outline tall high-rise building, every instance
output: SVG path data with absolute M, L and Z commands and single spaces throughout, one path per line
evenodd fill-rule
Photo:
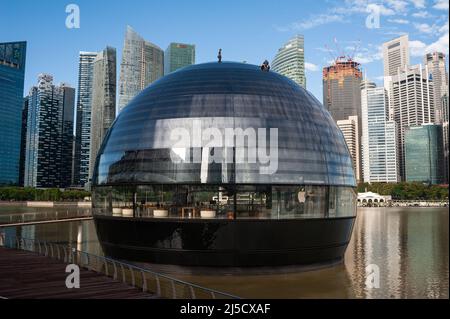
M 23 100 L 22 118 L 21 135 L 20 155 L 19 170 L 19 178 L 18 185 L 23 187 L 24 185 L 25 162 L 26 150 L 26 142 L 27 126 L 28 110 L 28 106 L 29 100 L 26 96 Z
M 418 126 L 411 126 L 406 129 L 405 134 L 405 161 L 406 181 L 411 182 L 415 181 L 433 184 L 440 184 L 444 182 L 443 163 L 443 156 L 442 129 L 441 125 L 431 124 L 425 124 Z
M 127 26 L 122 56 L 119 85 L 119 112 L 142 90 L 150 84 L 164 75 L 164 51 L 157 46 L 145 40 L 129 26 Z
M 58 86 L 53 85 L 53 76 L 46 74 L 40 74 L 38 80 L 38 85 L 31 88 L 28 98 L 27 136 L 26 147 L 25 172 L 25 186 L 38 187 L 70 187 L 71 179 L 73 136 L 73 118 L 75 95 L 75 89 L 72 88 L 65 84 Z
M 447 98 L 449 90 L 448 75 L 446 67 L 446 57 L 444 53 L 438 52 L 425 54 L 424 60 L 424 64 L 428 66 L 428 69 L 432 77 L 434 88 L 435 114 L 435 123 L 442 124 L 443 131 L 444 165 L 444 170 L 445 182 L 448 183 L 449 167 L 449 153 L 448 124 L 448 107 Z
M 60 121 L 59 125 L 61 128 L 61 138 L 59 149 L 60 147 L 61 158 L 59 170 L 59 187 L 65 188 L 72 185 L 73 158 L 74 136 L 73 132 L 75 119 L 74 115 L 75 101 L 75 89 L 64 83 L 60 84 L 61 104 L 61 113 L 59 121 Z
M 362 73 L 360 69 L 360 64 L 350 59 L 338 59 L 334 64 L 323 69 L 323 101 L 324 105 L 329 111 L 335 121 L 344 120 L 351 116 L 357 115 L 360 120 L 361 102 L 361 91 L 360 86 L 362 79 Z
M 371 183 L 375 182 L 396 183 L 399 179 L 397 147 L 396 124 L 393 120 L 389 120 L 388 102 L 387 93 L 384 87 L 376 87 L 375 83 L 367 81 L 363 81 L 361 85 L 361 95 L 362 143 L 362 161 L 363 181 Z
M 355 114 L 355 116 L 349 116 L 347 120 L 338 120 L 337 125 L 340 129 L 343 134 L 345 140 L 350 153 L 352 158 L 354 170 L 355 170 L 355 175 L 358 182 L 361 179 L 360 174 L 361 169 L 360 166 L 361 161 L 360 158 L 360 139 L 358 123 L 358 118 Z
M 435 120 L 433 83 L 429 75 L 428 68 L 423 69 L 420 64 L 415 66 L 407 67 L 401 72 L 394 76 L 385 77 L 385 86 L 388 91 L 389 99 L 390 113 L 397 125 L 398 129 L 397 138 L 398 136 L 399 169 L 402 180 L 405 180 L 405 165 L 404 142 L 404 133 L 406 128 L 410 126 L 416 126 L 428 123 L 434 123 Z
M 0 137 L 0 185 L 18 184 L 19 179 L 21 133 L 24 82 L 26 55 L 26 42 L 13 42 L 9 43 L 0 43 Z
M 361 135 L 361 92 L 360 85 L 363 77 L 360 68 L 360 64 L 350 59 L 342 58 L 338 58 L 334 64 L 323 69 L 323 103 L 330 113 L 335 121 L 347 120 L 351 116 L 357 116 L 358 120 L 358 139 Z M 361 166 L 361 161 L 356 166 L 359 170 L 356 177 L 362 177 Z M 361 150 L 358 149 L 359 154 L 357 159 L 361 160 Z
M 441 103 L 443 111 L 443 121 L 442 125 L 443 131 L 443 138 L 444 166 L 444 171 L 445 183 L 447 183 L 448 184 L 450 180 L 449 175 L 450 168 L 449 167 L 450 158 L 449 149 L 450 134 L 449 125 L 449 109 L 448 96 L 448 92 L 447 92 L 442 96 L 441 101 Z
M 90 152 L 89 178 L 92 177 L 95 161 L 102 142 L 108 130 L 115 119 L 116 111 L 116 49 L 108 47 L 104 51 L 99 53 L 94 61 L 93 76 L 92 107 L 91 127 Z
M 195 45 L 186 44 L 180 43 L 171 43 L 166 50 L 164 54 L 164 74 L 166 75 L 179 69 L 186 66 L 190 65 L 195 64 Z
M 382 47 L 383 53 L 384 72 L 384 76 L 392 76 L 397 75 L 398 72 L 405 69 L 405 67 L 409 66 L 410 61 L 409 54 L 409 40 L 408 35 L 404 35 L 397 38 L 384 43 Z
M 90 152 L 91 122 L 92 95 L 93 81 L 93 62 L 98 53 L 96 52 L 80 52 L 79 56 L 78 90 L 76 116 L 76 131 L 74 155 L 73 176 L 73 185 L 79 186 L 83 186 L 88 182 L 89 174 Z
M 296 35 L 291 39 L 282 47 L 278 51 L 278 52 L 272 62 L 272 70 L 281 74 L 289 78 L 306 89 L 305 62 L 304 43 L 304 39 L 303 35 Z

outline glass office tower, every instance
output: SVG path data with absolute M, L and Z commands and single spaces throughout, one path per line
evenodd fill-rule
M 166 75 L 183 67 L 190 65 L 195 64 L 195 45 L 186 44 L 180 43 L 171 43 L 168 47 L 165 52 L 164 59 L 164 74 Z
M 21 140 L 22 118 L 24 80 L 26 56 L 26 42 L 12 42 L 10 43 L 0 43 L 0 141 L 0 185 L 5 185 L 18 184 L 19 180 L 20 152 Z
M 123 49 L 119 82 L 119 96 L 118 113 L 139 93 L 150 84 L 164 75 L 164 51 L 156 45 L 145 40 L 129 26 L 127 26 Z
M 350 237 L 356 211 L 355 180 L 351 158 L 342 134 L 328 112 L 316 98 L 293 81 L 275 72 L 264 72 L 256 65 L 224 62 L 194 65 L 170 74 L 152 84 L 134 99 L 118 116 L 105 138 L 97 158 L 93 179 L 93 209 L 98 235 L 106 254 L 129 259 L 189 265 L 253 266 L 321 263 L 341 260 Z
M 306 88 L 305 62 L 304 45 L 304 39 L 303 35 L 297 35 L 289 40 L 283 47 L 279 49 L 275 57 L 272 62 L 272 69 L 277 72 L 289 78 L 294 81 L 302 87 Z
M 409 182 L 422 182 L 430 184 L 440 184 L 444 182 L 443 158 L 442 125 L 426 124 L 422 124 L 424 125 L 408 127 L 405 131 L 405 159 L 406 181 Z

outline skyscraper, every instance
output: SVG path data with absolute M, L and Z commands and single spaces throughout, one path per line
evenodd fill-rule
M 14 184 L 18 184 L 19 180 L 20 153 L 21 137 L 22 112 L 23 102 L 24 79 L 26 56 L 26 42 L 13 42 L 9 43 L 0 43 L 0 140 L 0 185 Z
M 342 58 L 338 58 L 334 64 L 323 69 L 323 103 L 330 113 L 335 121 L 347 120 L 352 116 L 357 116 L 358 120 L 358 139 L 361 135 L 361 91 L 360 86 L 362 79 L 362 73 L 360 69 L 360 64 L 350 59 Z M 360 178 L 362 174 L 361 169 L 361 162 L 355 167 L 360 169 L 356 175 Z M 361 156 L 358 155 L 357 159 L 361 160 Z M 362 150 L 358 149 L 359 154 Z
M 435 114 L 435 123 L 442 124 L 443 131 L 444 165 L 444 170 L 445 182 L 448 183 L 449 167 L 449 155 L 448 114 L 448 102 L 447 96 L 449 91 L 448 80 L 448 73 L 446 67 L 446 58 L 444 53 L 438 52 L 425 54 L 424 63 L 428 68 L 433 80 L 434 88 Z
M 433 184 L 438 184 L 443 183 L 444 178 L 443 173 L 443 156 L 442 129 L 440 125 L 430 124 L 424 124 L 419 126 L 412 126 L 407 128 L 405 132 L 405 159 L 406 181 L 411 182 L 415 181 Z
M 405 166 L 404 143 L 404 133 L 406 128 L 410 126 L 416 126 L 428 123 L 434 123 L 435 118 L 434 107 L 433 83 L 430 78 L 428 68 L 423 69 L 420 64 L 415 66 L 407 67 L 401 72 L 394 76 L 385 77 L 385 86 L 388 90 L 389 98 L 390 112 L 398 128 L 398 133 L 399 169 L 402 180 L 405 180 Z
M 407 65 L 408 67 L 410 62 L 409 55 L 409 42 L 408 35 L 404 35 L 397 38 L 384 43 L 383 44 L 383 54 L 384 72 L 384 76 L 393 76 L 397 74 L 399 70 L 404 70 Z
M 367 81 L 363 81 L 361 85 L 362 127 L 362 160 L 363 180 L 370 183 L 377 182 L 396 183 L 399 179 L 398 169 L 396 124 L 393 120 L 389 120 L 388 102 L 387 93 L 384 87 L 376 87 L 375 83 Z
M 90 154 L 91 120 L 92 97 L 93 79 L 93 62 L 98 53 L 96 52 L 80 52 L 79 57 L 78 91 L 77 104 L 77 111 L 76 130 L 73 172 L 73 184 L 79 186 L 84 186 L 88 181 L 89 172 Z
M 166 75 L 183 67 L 190 65 L 195 64 L 195 45 L 186 44 L 178 43 L 171 43 L 166 50 L 164 54 L 164 74 Z
M 362 73 L 360 69 L 360 64 L 350 59 L 343 59 L 339 59 L 332 65 L 323 69 L 323 101 L 324 105 L 329 111 L 335 121 L 347 119 L 350 116 L 357 115 L 360 120 L 361 98 L 361 91 L 360 86 L 362 79 Z
M 150 84 L 164 75 L 164 51 L 156 45 L 146 41 L 129 26 L 127 26 L 122 56 L 119 85 L 119 112 L 143 89 Z
M 305 66 L 304 43 L 304 39 L 303 35 L 297 35 L 291 39 L 282 47 L 278 51 L 278 52 L 272 62 L 272 70 L 281 74 L 289 78 L 301 86 L 306 88 Z
M 73 156 L 74 136 L 73 132 L 74 128 L 74 117 L 75 95 L 75 89 L 64 83 L 60 84 L 61 104 L 61 113 L 59 126 L 61 127 L 60 147 L 61 158 L 59 170 L 58 183 L 59 187 L 65 188 L 72 185 Z
M 345 140 L 351 156 L 352 157 L 353 165 L 355 171 L 355 175 L 358 182 L 360 179 L 360 170 L 361 172 L 360 163 L 361 163 L 360 156 L 360 139 L 358 123 L 358 118 L 355 114 L 355 116 L 349 116 L 347 120 L 338 120 L 337 125 L 340 129 L 343 134 Z
M 28 113 L 28 106 L 29 100 L 26 96 L 23 100 L 22 118 L 21 135 L 20 155 L 19 170 L 19 178 L 18 185 L 23 187 L 24 185 L 25 162 L 26 150 L 27 123 Z
M 73 118 L 75 95 L 75 89 L 72 88 L 65 84 L 58 86 L 53 85 L 53 76 L 46 74 L 40 74 L 38 80 L 38 85 L 30 89 L 28 107 L 26 152 L 25 167 L 25 186 L 38 187 L 66 187 L 70 185 L 71 179 L 73 135 Z
M 443 111 L 443 122 L 442 126 L 443 130 L 443 138 L 444 166 L 444 171 L 445 183 L 449 184 L 449 170 L 450 172 L 449 163 L 450 156 L 449 153 L 449 143 L 450 139 L 449 122 L 449 112 L 448 95 L 448 91 L 442 96 L 441 101 L 441 103 Z
M 91 126 L 90 151 L 89 179 L 92 176 L 97 154 L 107 131 L 110 127 L 115 118 L 116 112 L 116 49 L 109 47 L 107 47 L 104 51 L 99 53 L 93 62 L 94 66 L 93 73 L 92 110 Z

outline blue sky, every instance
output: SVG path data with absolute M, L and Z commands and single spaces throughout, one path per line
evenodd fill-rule
M 129 24 L 146 39 L 165 49 L 170 42 L 194 43 L 197 47 L 197 63 L 215 60 L 217 49 L 222 47 L 224 60 L 241 61 L 258 64 L 265 59 L 272 60 L 279 47 L 295 34 L 303 34 L 305 38 L 305 53 L 307 65 L 307 87 L 318 99 L 322 101 L 322 67 L 328 64 L 334 56 L 344 54 L 353 56 L 361 63 L 368 77 L 380 83 L 383 71 L 380 47 L 383 42 L 404 33 L 409 33 L 412 63 L 421 63 L 424 52 L 437 50 L 448 53 L 448 0 L 442 0 L 254 0 L 189 1 L 185 0 L 88 0 L 46 0 L 42 1 L 28 0 L 0 1 L 0 42 L 26 40 L 28 44 L 25 90 L 25 95 L 35 82 L 39 73 L 51 73 L 57 82 L 67 82 L 77 87 L 78 51 L 99 51 L 107 45 L 116 47 L 120 61 L 126 24 Z M 65 23 L 67 15 L 64 8 L 72 2 L 80 7 L 81 29 L 67 29 Z M 373 12 L 380 12 L 380 28 L 367 28 L 366 18 Z

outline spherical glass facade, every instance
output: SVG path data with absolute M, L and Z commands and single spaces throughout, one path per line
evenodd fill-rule
M 109 131 L 100 151 L 93 178 L 94 210 L 96 214 L 119 214 L 120 209 L 133 209 L 132 216 L 153 217 L 153 210 L 168 210 L 166 216 L 176 218 L 199 217 L 202 210 L 214 210 L 214 218 L 301 218 L 347 216 L 354 214 L 354 192 L 355 180 L 350 156 L 341 133 L 324 107 L 308 92 L 287 78 L 274 72 L 263 72 L 256 66 L 238 63 L 208 63 L 186 67 L 161 79 L 143 91 L 121 112 Z M 173 137 L 177 131 L 189 135 L 187 139 Z M 230 131 L 235 134 L 230 140 Z
M 155 82 L 131 101 L 118 116 L 108 132 L 97 157 L 92 186 L 94 218 L 99 239 L 106 254 L 115 257 L 169 264 L 212 266 L 251 266 L 305 264 L 341 260 L 350 237 L 356 212 L 355 180 L 351 159 L 342 134 L 327 111 L 311 94 L 287 78 L 274 72 L 261 71 L 258 66 L 223 62 L 189 66 L 170 74 Z

